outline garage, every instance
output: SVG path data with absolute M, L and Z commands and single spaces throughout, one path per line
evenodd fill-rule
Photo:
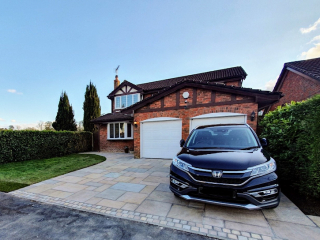
M 245 114 L 226 112 L 222 112 L 218 113 L 211 113 L 197 116 L 190 119 L 190 132 L 195 128 L 199 126 L 205 125 L 220 124 L 243 124 L 247 123 L 247 115 Z
M 141 157 L 146 158 L 173 158 L 177 153 L 180 149 L 179 143 L 182 137 L 182 120 L 178 118 L 161 117 L 157 118 L 153 118 L 142 121 L 140 127 L 141 127 L 140 134 L 141 137 L 140 142 L 140 147 Z

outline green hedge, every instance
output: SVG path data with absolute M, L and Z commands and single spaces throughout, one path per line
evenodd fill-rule
M 35 159 L 42 159 L 66 155 L 72 153 L 83 152 L 92 150 L 92 133 L 88 132 L 55 131 L 31 131 L 27 130 L 19 131 L 6 130 L 4 131 L 0 131 L 0 163 L 14 162 Z
M 283 107 L 279 107 L 274 111 L 267 114 L 261 122 L 262 132 L 260 136 L 268 139 L 269 144 L 267 149 L 277 161 L 279 178 L 283 188 L 290 187 L 304 195 L 320 198 L 320 94 L 310 99 L 300 102 L 293 102 Z

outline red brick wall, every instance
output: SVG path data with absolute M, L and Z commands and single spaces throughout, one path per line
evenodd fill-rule
M 125 145 L 129 147 L 129 149 L 133 149 L 134 145 L 133 140 L 107 140 L 107 125 L 101 125 L 100 128 L 100 151 L 113 152 L 124 152 Z
M 140 158 L 140 122 L 147 119 L 151 118 L 162 117 L 167 117 L 182 118 L 182 138 L 186 139 L 189 133 L 190 118 L 193 117 L 204 114 L 216 112 L 231 112 L 242 113 L 247 114 L 247 122 L 255 131 L 257 127 L 257 118 L 252 122 L 250 119 L 250 115 L 253 111 L 258 112 L 258 107 L 257 103 L 253 102 L 251 103 L 244 103 L 240 104 L 226 105 L 206 107 L 202 107 L 185 109 L 171 110 L 160 111 L 139 113 L 134 113 L 134 121 L 139 123 L 137 127 L 134 128 L 134 152 L 135 158 Z
M 279 102 L 275 104 L 271 107 L 270 111 L 272 111 L 277 108 L 276 107 L 292 101 L 300 101 L 305 100 L 316 94 L 320 94 L 320 82 L 316 80 L 304 78 L 304 77 L 293 72 L 289 71 L 288 72 L 288 73 L 283 81 L 283 83 L 279 91 L 283 93 L 284 97 L 281 98 Z
M 164 97 L 164 107 L 171 107 L 176 106 L 176 93 L 173 93 L 169 95 Z
M 231 101 L 231 94 L 220 93 L 218 92 L 217 91 L 215 101 L 218 102 L 222 102 Z
M 211 101 L 211 92 L 213 92 L 208 90 L 202 89 L 197 89 L 197 98 L 196 102 L 197 104 L 201 104 L 210 103 Z
M 242 83 L 241 84 L 241 80 L 237 80 L 239 81 L 226 82 L 225 84 L 228 86 L 234 86 L 241 87 Z

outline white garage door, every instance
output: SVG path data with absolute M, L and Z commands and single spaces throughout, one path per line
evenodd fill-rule
M 243 124 L 247 122 L 247 115 L 245 114 L 235 113 L 225 112 L 222 112 L 218 113 L 214 113 L 206 114 L 194 117 L 190 119 L 190 132 L 195 128 L 199 126 L 205 125 L 220 124 Z
M 173 158 L 178 152 L 181 148 L 179 143 L 181 139 L 182 135 L 182 120 L 175 118 L 166 118 L 154 118 L 142 121 L 140 125 L 141 129 L 140 136 L 140 147 L 141 157 L 148 158 Z

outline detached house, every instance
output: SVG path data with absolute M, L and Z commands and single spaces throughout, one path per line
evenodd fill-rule
M 112 112 L 91 121 L 98 126 L 100 138 L 99 146 L 100 151 L 123 152 L 126 146 L 133 150 L 136 158 L 171 158 L 180 150 L 179 143 L 180 139 L 186 139 L 190 131 L 198 125 L 206 125 L 214 123 L 224 123 L 247 122 L 255 131 L 257 127 L 257 112 L 278 101 L 281 97 L 281 93 L 257 90 L 249 88 L 243 88 L 242 84 L 247 75 L 241 66 L 225 69 L 151 82 L 136 85 L 125 80 L 121 84 L 117 75 L 114 81 L 114 90 L 107 96 L 111 100 Z
M 267 108 L 267 111 L 271 111 L 275 110 L 279 106 L 281 106 L 292 101 L 300 101 L 305 100 L 317 94 L 320 94 L 320 58 L 291 62 L 285 63 L 280 75 L 274 88 L 273 92 L 283 92 L 284 96 L 279 102 Z

